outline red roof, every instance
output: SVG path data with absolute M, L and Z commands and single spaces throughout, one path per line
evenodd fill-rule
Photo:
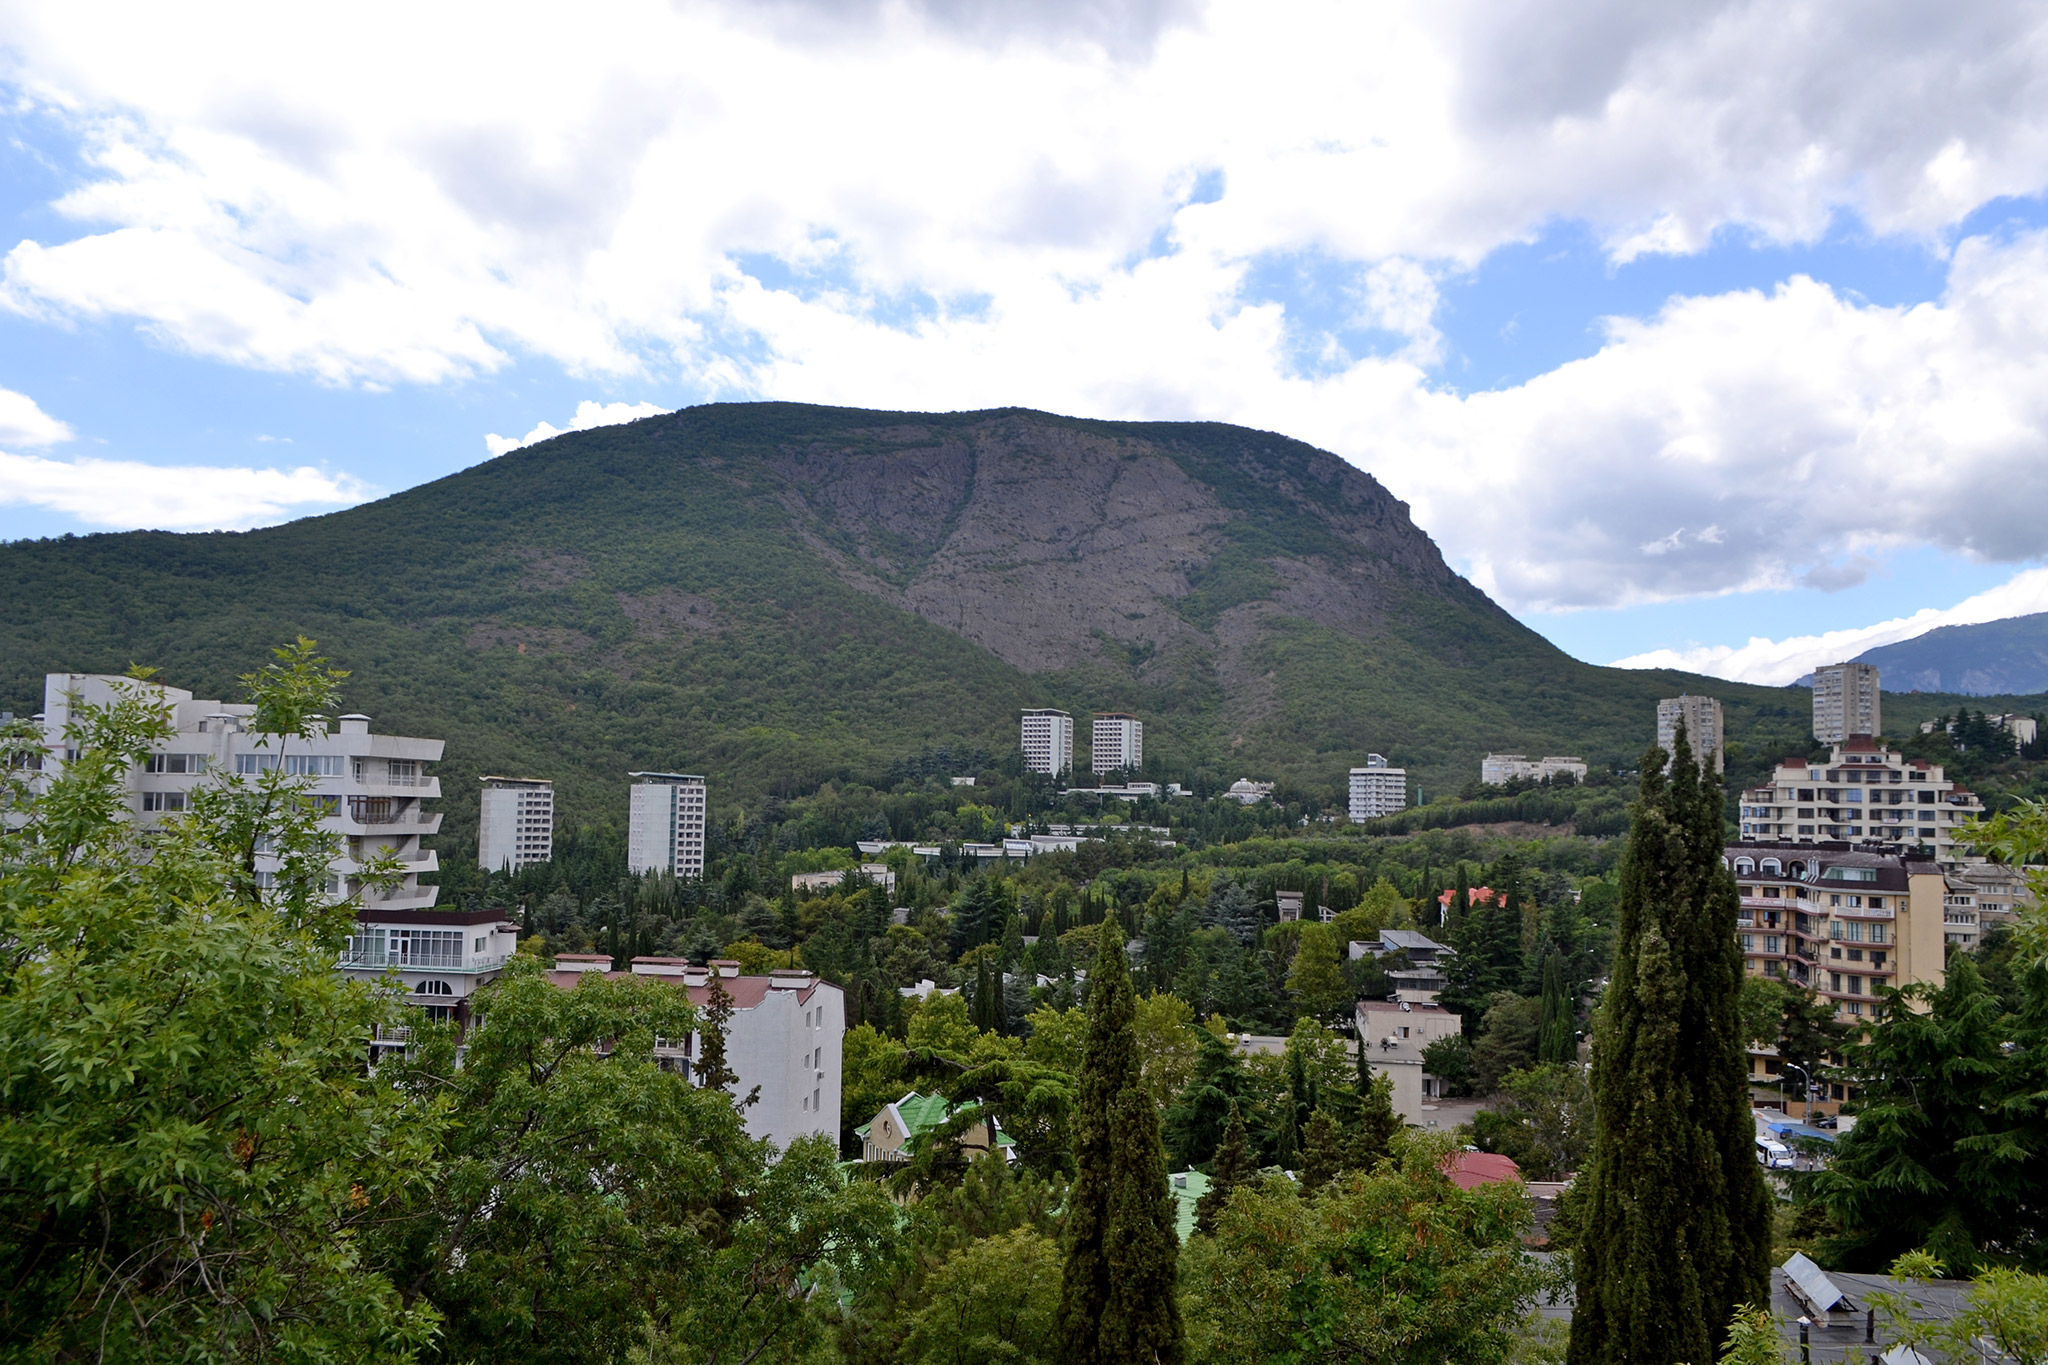
M 1880 747 L 1871 735 L 1858 734 L 1848 736 L 1843 746 L 1844 750 L 1848 752 L 1868 752 L 1879 751 Z
M 1780 766 L 1787 767 L 1807 767 L 1808 761 L 1802 757 L 1791 757 L 1781 760 Z
M 1499 893 L 1494 892 L 1489 886 L 1469 887 L 1469 905 L 1481 905 L 1494 903 Z M 1445 889 L 1439 895 L 1439 904 L 1447 908 L 1453 903 L 1456 894 L 1455 889 Z
M 1441 1167 L 1451 1181 L 1461 1189 L 1470 1190 L 1485 1184 L 1521 1180 L 1519 1168 L 1512 1159 L 1503 1155 L 1480 1152 L 1460 1151 L 1446 1156 Z

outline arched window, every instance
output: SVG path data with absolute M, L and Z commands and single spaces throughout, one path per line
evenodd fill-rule
M 1807 865 L 1802 861 L 1795 861 L 1790 864 L 1790 875 L 1796 878 L 1804 879 L 1807 872 Z
M 415 994 L 441 996 L 452 996 L 454 992 L 451 985 L 445 981 L 439 980 L 428 980 L 415 988 Z
M 1755 864 L 1753 859 L 1746 857 L 1736 859 L 1735 870 L 1738 875 L 1749 875 L 1755 872 Z
M 1778 858 L 1765 858 L 1761 864 L 1762 870 L 1768 874 L 1782 874 L 1782 865 Z

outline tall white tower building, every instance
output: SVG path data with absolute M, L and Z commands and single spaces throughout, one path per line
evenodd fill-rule
M 1021 744 L 1026 771 L 1057 776 L 1073 770 L 1073 724 L 1071 714 L 1054 708 L 1023 711 L 1021 725 Z
M 1367 766 L 1352 768 L 1349 775 L 1349 817 L 1354 823 L 1389 815 L 1406 808 L 1408 803 L 1407 776 L 1404 768 L 1391 767 L 1384 756 L 1374 753 L 1367 755 Z
M 705 863 L 706 785 L 703 776 L 652 772 L 633 772 L 628 775 L 637 779 L 630 789 L 628 869 L 632 873 L 663 872 L 681 878 L 702 878 Z
M 1093 719 L 1091 742 L 1091 770 L 1097 774 L 1142 768 L 1143 724 L 1137 717 L 1124 713 L 1096 713 Z
M 481 777 L 479 844 L 479 865 L 488 871 L 518 871 L 525 866 L 547 862 L 552 857 L 552 835 L 554 819 L 554 794 L 551 780 L 487 776 Z
M 1813 735 L 1823 743 L 1840 744 L 1855 735 L 1877 736 L 1880 732 L 1880 677 L 1878 668 L 1872 664 L 1844 662 L 1815 669 L 1813 677 Z
M 1692 751 L 1704 768 L 1711 756 L 1712 769 L 1717 775 L 1725 771 L 1722 705 L 1716 698 L 1682 695 L 1680 697 L 1660 700 L 1657 713 L 1657 745 L 1668 753 L 1672 753 L 1679 725 L 1684 724 Z

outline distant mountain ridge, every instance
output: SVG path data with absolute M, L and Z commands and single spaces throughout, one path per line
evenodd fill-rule
M 1369 751 L 1406 765 L 1426 797 L 1465 786 L 1488 750 L 1582 755 L 1597 767 L 1629 767 L 1653 739 L 1655 699 L 1693 690 L 1723 698 L 1730 738 L 1764 755 L 1805 751 L 1808 714 L 1803 695 L 1673 672 L 1603 669 L 1569 658 L 1451 570 L 1404 505 L 1364 471 L 1294 439 L 1216 423 L 1107 423 L 1019 410 L 914 415 L 763 402 L 711 405 L 555 438 L 371 504 L 248 533 L 131 533 L 0 544 L 0 708 L 37 710 L 43 672 L 157 665 L 168 683 L 223 697 L 271 644 L 305 632 L 353 674 L 346 699 L 384 730 L 444 737 L 450 829 L 473 818 L 476 775 L 491 771 L 554 776 L 567 822 L 622 818 L 628 769 L 705 771 L 719 803 L 753 806 L 838 781 L 880 782 L 892 765 L 944 748 L 1012 752 L 1020 707 L 1072 709 L 1083 763 L 1090 710 L 1132 711 L 1145 718 L 1147 759 L 1177 777 L 1282 779 L 1332 791 Z
M 1941 627 L 1912 639 L 1866 651 L 1856 661 L 1878 665 L 1885 690 L 1938 692 L 1981 696 L 2048 692 L 2048 613 L 2038 613 L 1978 624 Z

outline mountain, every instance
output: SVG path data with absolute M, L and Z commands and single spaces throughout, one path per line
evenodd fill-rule
M 1865 651 L 1856 661 L 1878 665 L 1885 689 L 1978 695 L 2048 692 L 2048 612 L 1977 624 L 1941 627 L 1913 639 Z
M 474 820 L 476 775 L 493 771 L 556 777 L 567 822 L 623 818 L 626 770 L 704 771 L 719 802 L 755 803 L 841 781 L 872 782 L 936 749 L 1014 751 L 1018 708 L 1057 705 L 1074 711 L 1082 750 L 1090 710 L 1131 710 L 1146 720 L 1146 756 L 1176 779 L 1279 778 L 1333 792 L 1369 750 L 1406 765 L 1429 796 L 1464 786 L 1487 750 L 1579 754 L 1597 765 L 1630 766 L 1653 737 L 1655 699 L 1690 689 L 1724 698 L 1730 735 L 1761 758 L 1806 750 L 1806 695 L 1673 673 L 1601 669 L 1570 659 L 1454 573 L 1399 500 L 1345 460 L 1281 436 L 1218 424 L 1093 422 L 1019 410 L 913 415 L 768 403 L 720 404 L 559 437 L 374 503 L 247 533 L 124 533 L 0 544 L 0 708 L 39 710 L 45 671 L 121 669 L 140 661 L 203 696 L 228 696 L 269 645 L 305 632 L 352 675 L 347 700 L 387 731 L 446 737 L 450 829 Z

